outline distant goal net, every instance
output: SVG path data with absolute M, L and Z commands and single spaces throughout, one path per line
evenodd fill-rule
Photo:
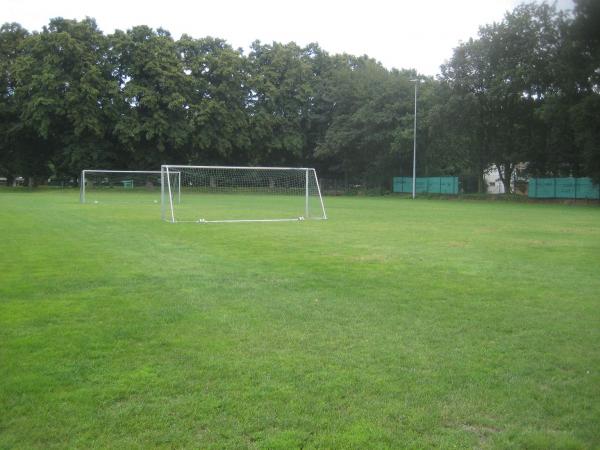
M 161 192 L 161 171 L 113 170 L 90 170 L 82 170 L 80 181 L 80 203 L 159 203 Z M 179 201 L 179 182 L 178 175 L 175 171 L 172 175 L 175 182 L 173 188 L 175 200 Z
M 313 168 L 253 167 L 199 166 L 162 165 L 161 169 L 162 185 L 162 219 L 171 222 L 196 222 L 200 223 L 221 222 L 247 222 L 292 221 L 327 218 L 316 172 Z

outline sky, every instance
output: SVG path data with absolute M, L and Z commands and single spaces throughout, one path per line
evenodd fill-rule
M 315 41 L 329 53 L 365 54 L 379 61 L 387 68 L 409 69 L 414 68 L 422 75 L 435 75 L 439 73 L 439 66 L 451 57 L 453 48 L 472 37 L 476 37 L 479 26 L 501 21 L 505 13 L 519 4 L 521 0 L 344 0 L 195 0 L 128 1 L 120 0 L 4 0 L 0 13 L 0 23 L 17 22 L 30 31 L 39 30 L 54 16 L 80 20 L 87 16 L 95 18 L 100 29 L 106 33 L 111 33 L 116 29 L 126 30 L 136 25 L 145 25 L 167 29 L 177 39 L 184 33 L 196 38 L 211 36 L 224 39 L 235 48 L 242 48 L 247 54 L 249 44 L 258 39 L 264 43 L 293 41 L 302 46 Z M 572 0 L 557 0 L 557 6 L 562 9 L 572 9 Z

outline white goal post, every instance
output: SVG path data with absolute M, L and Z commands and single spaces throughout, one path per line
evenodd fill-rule
M 96 204 L 99 200 L 112 203 L 117 202 L 122 199 L 137 201 L 148 201 L 151 199 L 158 204 L 161 185 L 161 170 L 152 171 L 138 170 L 112 170 L 86 169 L 81 172 L 80 183 L 80 202 L 85 203 L 93 200 Z M 180 180 L 179 175 L 176 171 L 172 175 L 176 181 L 174 188 L 176 195 L 176 199 L 180 200 Z M 135 195 L 111 195 L 116 192 L 126 194 L 130 193 Z M 90 195 L 95 198 L 90 200 Z
M 196 166 L 170 165 L 161 165 L 161 197 L 162 219 L 171 222 L 195 222 L 200 223 L 223 222 L 250 222 L 295 221 L 309 219 L 327 219 L 326 213 L 315 168 L 270 167 Z

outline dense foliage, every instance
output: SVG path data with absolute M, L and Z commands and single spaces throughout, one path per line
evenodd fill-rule
M 248 55 L 219 39 L 184 36 L 175 41 L 168 31 L 141 26 L 107 35 L 101 32 L 93 19 L 78 21 L 55 18 L 40 32 L 30 33 L 17 24 L 4 24 L 0 30 L 0 177 L 25 176 L 33 182 L 55 177 L 76 177 L 82 168 L 155 169 L 161 164 L 305 165 L 317 167 L 322 175 L 355 183 L 386 186 L 392 175 L 410 175 L 412 168 L 414 70 L 389 70 L 368 56 L 331 55 L 315 44 L 306 45 L 254 42 Z M 417 175 L 458 175 L 478 180 L 481 190 L 483 173 L 495 165 L 507 187 L 519 163 L 528 162 L 528 171 L 535 175 L 588 175 L 600 180 L 600 38 L 595 24 L 600 23 L 598 1 L 578 0 L 572 15 L 545 4 L 521 5 L 500 22 L 482 27 L 478 37 L 458 46 L 437 79 L 427 78 L 419 89 Z

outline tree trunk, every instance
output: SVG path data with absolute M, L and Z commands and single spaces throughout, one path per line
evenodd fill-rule
M 348 178 L 348 171 L 345 167 L 344 170 L 344 189 L 346 193 L 349 191 Z
M 496 163 L 496 167 L 498 171 L 501 180 L 504 186 L 505 194 L 512 194 L 511 183 L 512 175 L 514 168 L 512 164 L 508 163 L 500 164 Z
M 477 171 L 477 193 L 481 194 L 486 192 L 484 190 L 485 188 L 485 170 L 483 166 L 480 161 Z

